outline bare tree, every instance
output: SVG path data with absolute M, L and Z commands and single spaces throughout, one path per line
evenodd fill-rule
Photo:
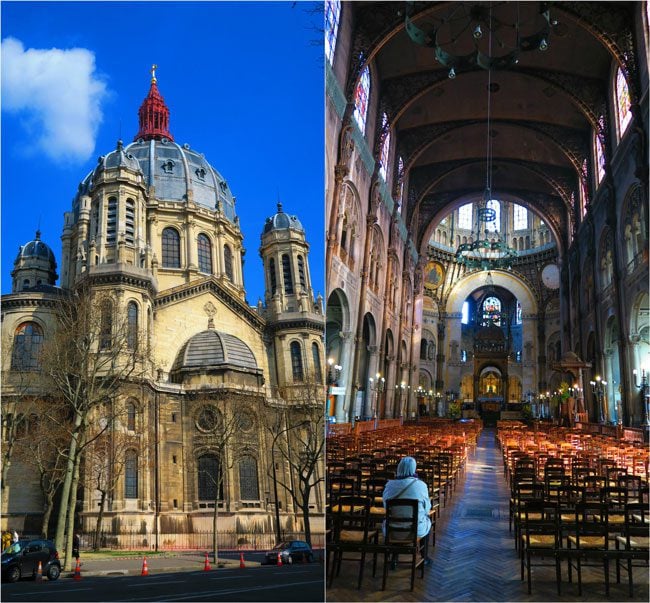
M 64 551 L 66 570 L 71 568 L 72 537 L 82 452 L 88 441 L 88 429 L 92 420 L 100 418 L 97 411 L 117 394 L 124 383 L 141 378 L 148 367 L 148 347 L 143 344 L 136 328 L 128 322 L 125 308 L 120 308 L 109 290 L 94 291 L 82 285 L 58 304 L 56 312 L 56 325 L 54 331 L 45 337 L 41 357 L 41 372 L 47 381 L 46 386 L 49 392 L 65 406 L 71 418 L 68 454 L 61 494 L 61 505 L 57 521 L 55 540 L 59 549 Z M 94 431 L 91 437 L 98 437 Z
M 214 498 L 213 523 L 213 556 L 214 564 L 218 563 L 218 533 L 219 503 L 222 497 L 225 471 L 232 467 L 233 457 L 231 453 L 231 448 L 234 437 L 239 427 L 239 418 L 227 402 L 225 392 L 220 390 L 211 392 L 204 391 L 193 397 L 194 402 L 199 408 L 197 423 L 201 433 L 197 438 L 196 455 L 197 470 L 199 481 L 209 491 L 213 492 Z
M 65 418 L 62 414 L 62 407 L 50 400 L 45 400 L 32 406 L 33 413 L 27 422 L 23 437 L 19 438 L 16 443 L 16 456 L 21 462 L 35 471 L 39 479 L 39 484 L 44 503 L 44 510 L 41 526 L 41 533 L 48 537 L 49 527 L 49 522 L 54 506 L 55 496 L 63 481 L 64 469 L 67 462 L 67 447 L 69 443 L 69 431 L 65 426 Z
M 325 438 L 324 433 L 325 421 L 324 410 L 325 390 L 322 384 L 312 379 L 307 379 L 302 383 L 280 389 L 280 393 L 284 400 L 284 404 L 275 407 L 269 418 L 267 428 L 273 437 L 272 454 L 278 454 L 289 467 L 289 474 L 280 473 L 269 471 L 269 477 L 289 494 L 295 506 L 301 511 L 305 533 L 305 539 L 311 546 L 311 522 L 310 505 L 314 502 L 313 495 L 324 482 L 324 452 Z

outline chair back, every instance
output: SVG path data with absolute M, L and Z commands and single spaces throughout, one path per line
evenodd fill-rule
M 369 520 L 370 498 L 363 496 L 340 496 L 337 503 L 333 508 L 332 514 L 334 531 L 333 542 L 351 541 L 358 544 L 366 544 L 368 540 Z
M 386 500 L 385 539 L 385 544 L 389 545 L 394 544 L 412 545 L 417 546 L 418 509 L 419 501 L 415 499 L 409 499 L 398 498 Z

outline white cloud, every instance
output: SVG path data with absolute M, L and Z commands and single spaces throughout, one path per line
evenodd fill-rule
M 21 41 L 14 38 L 5 38 L 1 43 L 2 73 L 2 110 L 19 114 L 23 118 L 22 122 L 31 141 L 30 146 L 40 150 L 55 161 L 86 161 L 94 151 L 97 131 L 102 120 L 101 103 L 106 95 L 106 87 L 95 72 L 95 56 L 93 52 L 84 48 L 60 49 L 25 49 Z

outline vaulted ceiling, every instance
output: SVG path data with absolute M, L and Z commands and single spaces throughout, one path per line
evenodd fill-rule
M 566 248 L 575 225 L 573 200 L 579 197 L 581 166 L 589 154 L 594 129 L 602 136 L 608 128 L 606 104 L 614 61 L 621 65 L 628 76 L 633 103 L 636 97 L 637 68 L 633 50 L 634 2 L 477 2 L 469 3 L 447 2 L 366 2 L 354 4 L 353 64 L 347 84 L 348 99 L 364 64 L 373 64 L 373 78 L 379 92 L 379 120 L 385 111 L 397 145 L 395 157 L 402 156 L 409 186 L 405 218 L 418 248 L 423 248 L 437 222 L 454 208 L 472 197 L 481 197 L 486 185 L 488 95 L 491 106 L 490 136 L 493 156 L 492 197 L 519 201 L 535 212 L 551 227 L 561 248 Z M 405 29 L 405 11 L 417 28 L 426 33 L 469 12 L 475 6 L 492 10 L 492 17 L 512 24 L 517 18 L 535 32 L 544 25 L 541 9 L 549 8 L 551 26 L 547 50 L 521 51 L 518 64 L 509 68 L 488 70 L 475 66 L 457 69 L 455 78 L 449 78 L 449 67 L 436 61 L 433 47 L 414 42 Z M 448 39 L 456 34 L 459 42 L 440 46 L 455 55 L 469 54 L 474 47 L 471 28 L 458 35 L 445 24 L 440 28 L 440 40 L 446 27 Z M 494 32 L 492 56 L 505 54 L 495 39 L 507 39 L 506 26 Z M 484 22 L 479 48 L 487 53 L 488 30 Z

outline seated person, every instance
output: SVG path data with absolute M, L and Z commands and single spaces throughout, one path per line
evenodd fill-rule
M 427 538 L 431 528 L 431 520 L 429 516 L 431 509 L 431 502 L 427 485 L 421 480 L 417 478 L 416 471 L 416 462 L 414 458 L 410 457 L 404 457 L 397 466 L 396 479 L 388 481 L 385 486 L 383 492 L 384 507 L 386 507 L 386 501 L 392 499 L 398 498 L 403 499 L 413 499 L 418 500 L 418 528 L 417 532 L 418 538 Z M 425 542 L 425 551 L 428 551 L 428 546 Z M 426 557 L 425 564 L 431 563 Z

